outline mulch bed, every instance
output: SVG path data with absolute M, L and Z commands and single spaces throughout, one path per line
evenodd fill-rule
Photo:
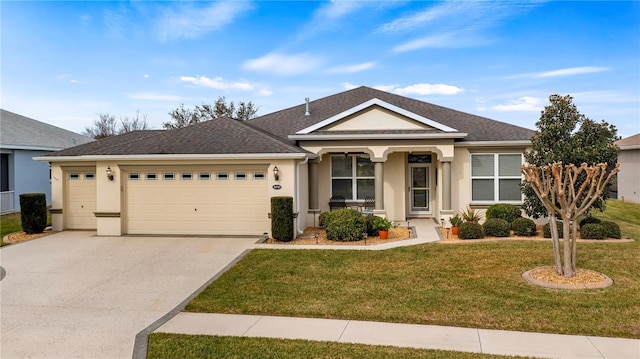
M 353 241 L 335 241 L 327 239 L 325 229 L 318 227 L 310 227 L 305 230 L 301 236 L 289 242 L 275 240 L 271 238 L 266 243 L 273 244 L 271 243 L 286 245 L 308 245 L 312 244 L 325 245 L 365 245 L 365 240 Z M 389 234 L 387 239 L 381 239 L 377 236 L 369 236 L 366 240 L 366 245 L 379 244 L 403 240 L 411 238 L 410 230 L 405 227 L 389 228 Z M 315 236 L 316 232 L 318 235 L 317 244 Z
M 24 232 L 18 232 L 12 233 L 4 237 L 3 240 L 6 243 L 17 243 L 46 236 L 57 232 L 55 232 L 47 228 L 44 232 L 40 233 L 31 234 L 27 234 Z

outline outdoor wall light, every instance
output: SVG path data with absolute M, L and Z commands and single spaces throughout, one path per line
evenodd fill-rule
M 274 178 L 277 182 L 279 179 L 279 170 L 277 166 L 275 166 L 273 170 Z
M 111 181 L 115 180 L 114 179 L 114 176 L 112 171 L 109 165 L 106 170 L 108 180 Z

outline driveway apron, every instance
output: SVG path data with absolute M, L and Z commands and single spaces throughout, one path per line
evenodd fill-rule
M 170 311 L 256 242 L 255 238 L 96 237 L 95 232 L 67 231 L 19 244 L 2 247 L 0 251 L 0 264 L 7 274 L 0 282 L 0 358 L 131 358 L 136 334 Z

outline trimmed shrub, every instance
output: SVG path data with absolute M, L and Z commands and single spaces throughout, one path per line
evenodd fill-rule
M 503 203 L 499 203 L 491 206 L 487 209 L 486 214 L 486 219 L 498 218 L 506 220 L 508 223 L 512 223 L 516 219 L 521 217 L 521 208 L 517 206 L 510 204 Z
M 551 235 L 550 224 L 548 223 L 544 225 L 543 230 L 543 234 L 544 238 L 551 238 Z M 559 238 L 563 238 L 563 225 L 561 222 L 557 222 L 557 226 L 558 230 Z
M 293 197 L 285 196 L 279 197 L 271 197 L 271 225 L 272 237 L 278 240 L 287 242 L 293 240 L 294 236 L 293 217 Z
M 318 226 L 324 228 L 326 225 L 327 219 L 329 216 L 331 212 L 323 212 L 319 215 L 318 220 Z
M 620 239 L 621 237 L 621 231 L 619 226 L 617 223 L 610 221 L 604 221 L 599 224 L 603 227 L 605 231 L 605 235 L 607 238 L 611 238 Z
M 604 228 L 601 224 L 595 223 L 585 223 L 580 230 L 580 237 L 583 239 L 603 239 L 606 237 Z
M 508 237 L 510 234 L 510 226 L 508 221 L 504 219 L 500 218 L 491 218 L 486 220 L 484 224 L 482 225 L 485 235 L 489 236 L 502 237 Z
M 47 221 L 47 216 L 46 195 L 43 193 L 25 193 L 19 195 L 20 200 L 22 229 L 26 234 L 42 233 L 46 227 Z
M 367 232 L 367 226 L 364 216 L 359 211 L 348 208 L 340 209 L 332 212 L 330 219 L 326 225 L 326 231 L 327 239 L 338 241 L 356 241 L 362 238 L 363 233 Z
M 377 216 L 371 215 L 364 216 L 364 217 L 366 225 L 366 231 L 368 236 L 378 236 L 379 232 L 376 226 L 375 227 L 376 218 L 380 218 Z
M 473 222 L 466 222 L 459 225 L 458 236 L 459 239 L 477 239 L 484 238 L 485 234 L 483 228 L 479 223 Z
M 513 221 L 511 225 L 511 229 L 513 230 L 515 235 L 522 236 L 532 236 L 536 235 L 536 230 L 537 230 L 535 222 L 532 219 L 520 217 Z
M 579 225 L 581 229 L 585 224 L 600 224 L 602 221 L 598 218 L 590 216 L 588 216 L 579 221 Z

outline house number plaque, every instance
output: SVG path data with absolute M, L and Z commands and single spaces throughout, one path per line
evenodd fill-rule
M 275 190 L 279 190 L 283 187 L 282 186 L 278 184 L 275 184 L 271 187 Z

